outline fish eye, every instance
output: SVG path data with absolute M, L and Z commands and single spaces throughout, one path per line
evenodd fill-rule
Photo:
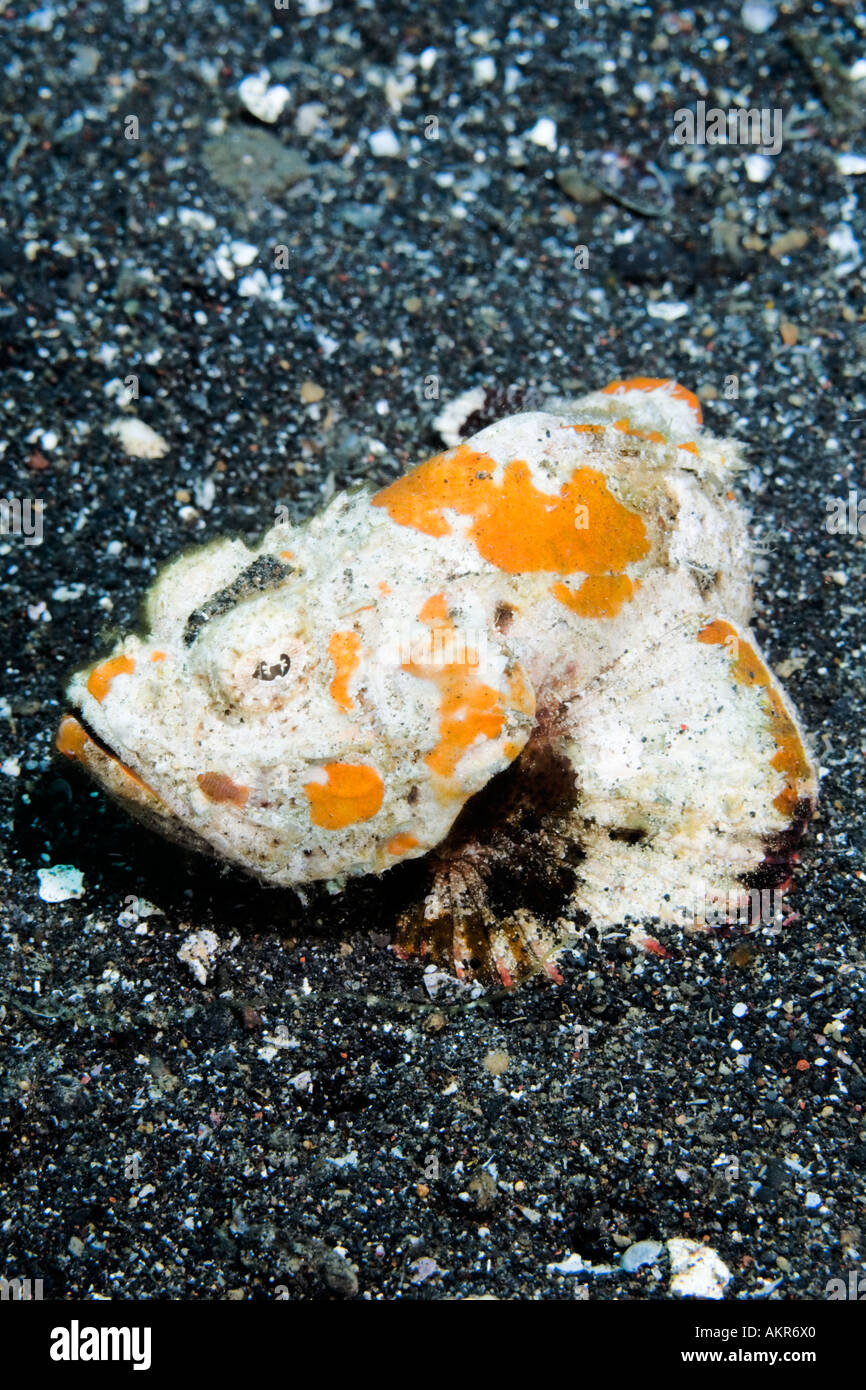
M 269 666 L 264 660 L 260 661 L 253 673 L 253 678 L 258 680 L 271 681 L 286 676 L 291 668 L 291 657 L 286 653 L 281 653 L 278 662 Z
M 284 637 L 244 650 L 234 643 L 209 653 L 204 673 L 214 697 L 222 704 L 250 711 L 270 709 L 299 692 L 304 687 L 300 678 L 307 665 L 306 647 L 297 637 Z

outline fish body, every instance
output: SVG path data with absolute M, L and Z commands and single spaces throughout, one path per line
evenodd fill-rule
M 432 889 L 403 936 L 405 948 L 511 983 L 573 924 L 694 920 L 694 903 L 767 882 L 767 863 L 782 864 L 815 805 L 817 778 L 798 720 L 748 628 L 752 597 L 747 519 L 730 486 L 739 464 L 737 446 L 704 433 L 697 398 L 674 382 L 637 378 L 591 393 L 554 413 L 530 412 L 504 418 L 378 491 L 342 494 L 302 528 L 277 523 L 253 550 L 236 538 L 215 542 L 168 565 L 147 595 L 145 635 L 126 637 L 107 658 L 73 676 L 57 745 L 153 827 L 282 887 L 380 872 L 408 859 L 431 854 Z M 491 884 L 525 852 L 562 888 L 557 911 L 491 901 Z M 467 827 L 467 805 L 487 788 L 496 825 Z

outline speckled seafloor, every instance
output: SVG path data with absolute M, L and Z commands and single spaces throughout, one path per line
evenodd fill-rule
M 850 6 L 749 5 L 747 29 L 736 4 L 674 13 L 666 6 L 477 3 L 459 20 L 437 5 L 301 4 L 2 4 L 4 180 L 0 201 L 0 434 L 6 495 L 45 499 L 43 544 L 0 536 L 5 577 L 2 787 L 6 836 L 0 993 L 0 1270 L 43 1280 L 49 1297 L 290 1298 L 672 1298 L 669 1239 L 705 1241 L 731 1271 L 726 1296 L 823 1299 L 828 1278 L 862 1270 L 866 1252 L 863 873 L 863 539 L 826 530 L 828 501 L 863 488 L 865 103 L 866 23 Z M 755 629 L 800 707 L 827 776 L 784 928 L 698 937 L 659 931 L 672 959 L 638 955 L 618 937 L 564 955 L 561 987 L 535 979 L 514 995 L 470 1003 L 447 988 L 431 1001 L 418 966 L 396 963 L 387 945 L 409 877 L 365 881 L 308 907 L 153 839 L 74 775 L 51 751 L 65 674 L 128 621 L 159 563 L 187 544 L 234 529 L 252 538 L 284 503 L 301 519 L 344 484 L 387 480 L 437 447 L 433 414 L 468 385 L 490 385 L 506 403 L 597 386 L 632 372 L 673 376 L 701 391 L 710 427 L 748 443 L 744 485 L 764 563 Z M 699 102 L 783 112 L 784 148 L 769 160 L 747 147 L 675 146 L 674 111 Z M 124 413 L 145 420 L 170 446 L 161 458 L 130 458 L 106 427 Z M 45 902 L 37 872 L 63 864 L 82 873 L 83 897 Z M 243 107 L 238 84 L 266 68 L 273 93 L 270 125 Z M 632 1273 L 618 1261 L 637 1241 L 659 1242 Z M 198 973 L 177 950 L 202 931 Z M 619 188 L 597 190 L 618 155 Z

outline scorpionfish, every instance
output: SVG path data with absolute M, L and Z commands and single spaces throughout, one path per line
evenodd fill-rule
M 428 856 L 429 879 L 397 924 L 397 947 L 463 977 L 511 985 L 542 966 L 555 976 L 554 952 L 580 929 L 627 925 L 643 944 L 664 951 L 646 930 L 654 924 L 702 925 L 701 902 L 733 902 L 789 880 L 796 844 L 815 806 L 817 777 L 798 719 L 748 628 L 752 595 L 746 515 L 730 487 L 740 461 L 737 445 L 705 433 L 697 397 L 671 380 L 621 380 L 550 412 L 513 413 L 416 467 L 381 490 L 343 493 L 300 528 L 279 521 L 255 548 L 224 538 L 183 555 L 162 571 L 147 596 L 145 634 L 126 636 L 110 655 L 72 677 L 56 745 L 147 824 L 191 847 L 209 851 L 276 886 L 382 873 L 407 860 Z

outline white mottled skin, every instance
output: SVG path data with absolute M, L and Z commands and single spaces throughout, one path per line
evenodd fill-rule
M 786 780 L 769 762 L 776 748 L 759 691 L 731 680 L 730 652 L 696 640 L 705 623 L 724 618 L 749 643 L 750 565 L 744 512 L 728 491 L 738 463 L 736 445 L 701 434 L 692 407 L 667 388 L 587 395 L 556 414 L 529 413 L 501 420 L 467 442 L 502 468 L 517 458 L 529 463 L 535 489 L 556 495 L 578 467 L 600 469 L 615 497 L 643 520 L 652 548 L 627 571 L 641 587 L 613 618 L 581 618 L 550 593 L 556 573 L 509 574 L 485 560 L 467 534 L 471 518 L 451 513 L 450 534 L 436 537 L 396 522 L 364 492 L 341 496 L 303 528 L 273 527 L 256 550 L 227 539 L 181 558 L 164 571 L 148 597 L 149 635 L 128 638 L 115 650 L 135 660 L 133 673 L 116 675 L 101 702 L 87 690 L 88 670 L 72 679 L 68 698 L 98 739 L 151 790 L 134 785 L 97 745 L 88 743 L 79 756 L 104 784 L 168 833 L 205 846 L 272 883 L 287 885 L 383 870 L 400 859 L 424 854 L 442 841 L 464 803 L 520 752 L 541 718 L 576 772 L 575 834 L 585 850 L 578 900 L 598 924 L 684 915 L 703 885 L 730 888 L 762 860 L 766 835 L 786 829 L 788 818 L 773 805 Z M 450 623 L 478 658 L 477 679 L 505 693 L 508 673 L 520 669 L 536 694 L 537 714 L 504 696 L 504 725 L 496 737 L 479 736 L 446 779 L 425 762 L 440 738 L 441 691 L 435 680 L 406 669 L 407 646 L 429 639 L 421 607 L 444 593 Z M 371 817 L 334 830 L 312 823 L 308 790 L 332 763 L 372 766 L 383 782 L 382 807 Z M 294 573 L 282 586 L 251 597 L 208 623 L 191 647 L 181 641 L 190 612 L 244 571 L 256 556 L 289 552 Z M 349 631 L 360 639 L 360 662 L 347 682 L 352 709 L 341 709 L 330 691 L 336 670 L 328 652 L 332 633 Z M 201 791 L 196 776 L 213 770 L 249 790 L 244 805 L 214 802 Z M 252 674 L 289 654 L 289 675 L 264 683 Z M 612 422 L 625 418 L 633 429 L 662 432 L 664 445 L 619 432 Z M 610 838 L 609 829 L 644 830 L 640 844 Z M 394 852 L 387 846 L 395 836 L 414 836 L 413 847 Z M 604 423 L 604 434 L 577 433 L 572 424 Z M 814 797 L 814 774 L 810 768 L 797 792 Z M 496 625 L 503 604 L 514 610 L 506 632 Z M 694 440 L 698 454 L 677 447 Z

